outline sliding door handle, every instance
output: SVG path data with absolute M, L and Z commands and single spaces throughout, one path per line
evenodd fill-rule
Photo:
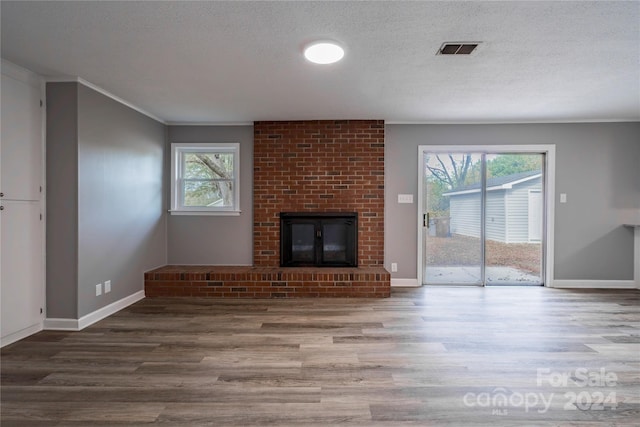
M 428 212 L 425 214 L 423 214 L 423 227 L 429 228 L 429 214 Z

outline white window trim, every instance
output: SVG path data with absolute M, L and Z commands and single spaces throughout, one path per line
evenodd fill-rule
M 237 216 L 241 214 L 240 205 L 240 143 L 171 143 L 171 182 L 170 209 L 169 211 L 171 215 L 200 215 L 223 216 Z M 181 195 L 179 182 L 181 175 L 181 159 L 182 153 L 195 152 L 207 152 L 205 151 L 234 153 L 234 174 L 233 178 L 234 186 L 234 206 L 224 207 L 183 207 L 179 202 Z

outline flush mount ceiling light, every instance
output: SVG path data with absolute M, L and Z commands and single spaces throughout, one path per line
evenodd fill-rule
M 335 42 L 325 41 L 320 41 L 318 42 L 314 42 L 308 45 L 304 49 L 304 56 L 309 61 L 318 64 L 331 64 L 337 62 L 343 58 L 344 54 L 344 49 Z

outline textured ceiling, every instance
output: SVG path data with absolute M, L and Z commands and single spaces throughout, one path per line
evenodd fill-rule
M 241 122 L 259 120 L 333 119 L 380 119 L 399 122 L 499 122 L 640 120 L 640 3 L 615 1 L 579 2 L 311 2 L 307 1 L 287 2 L 19 2 L 1 1 L 2 57 L 45 76 L 74 76 L 86 80 L 168 122 Z M 345 60 L 330 67 L 308 64 L 301 55 L 304 43 L 318 39 L 335 39 L 346 46 Z M 471 56 L 439 56 L 434 54 L 444 41 L 482 41 Z

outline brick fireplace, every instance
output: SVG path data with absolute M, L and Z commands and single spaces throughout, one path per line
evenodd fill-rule
M 255 122 L 254 127 L 254 265 L 259 266 L 279 266 L 279 216 L 281 212 L 358 212 L 358 266 L 383 266 L 384 255 L 384 122 L 380 120 L 329 120 L 319 121 Z
M 380 120 L 325 120 L 321 121 L 263 121 L 254 123 L 254 180 L 253 184 L 254 218 L 253 267 L 227 266 L 166 266 L 145 273 L 145 291 L 147 296 L 179 296 L 247 298 L 328 297 L 388 297 L 390 293 L 390 274 L 383 268 L 384 256 L 384 122 Z M 314 213 L 357 212 L 357 267 L 280 267 L 280 216 L 282 212 Z

